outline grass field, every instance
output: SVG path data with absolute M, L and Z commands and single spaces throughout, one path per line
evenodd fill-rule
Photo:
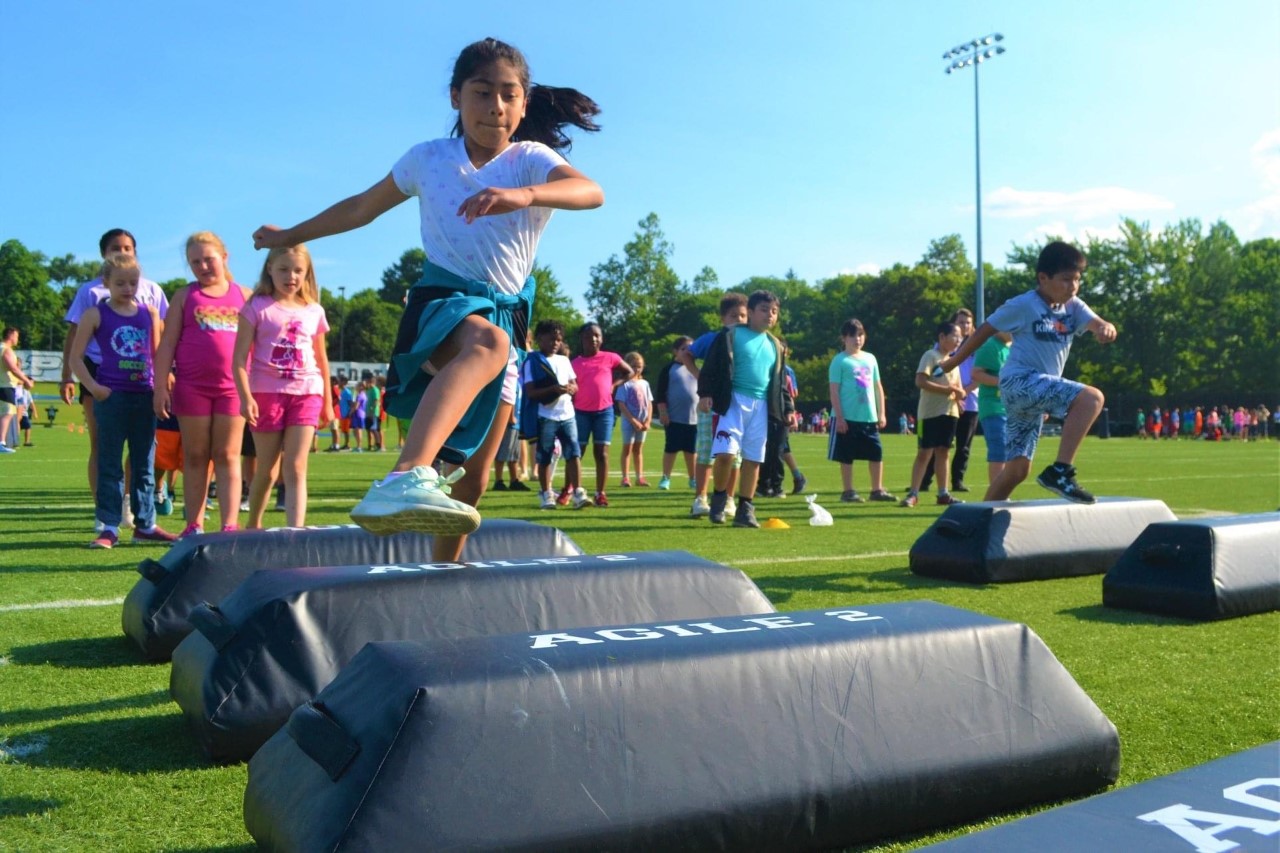
M 0 850 L 235 850 L 252 848 L 240 815 L 246 767 L 212 767 L 202 760 L 168 694 L 169 666 L 144 664 L 120 630 L 120 601 L 136 582 L 136 562 L 158 549 L 123 546 L 111 551 L 88 551 L 93 512 L 84 477 L 86 438 L 68 430 L 68 407 L 62 407 L 56 427 L 35 429 L 36 447 L 0 459 Z M 744 569 L 782 611 L 926 598 L 1030 625 L 1120 730 L 1124 786 L 1280 738 L 1280 613 L 1204 624 L 1103 609 L 1100 576 L 976 588 L 920 578 L 907 571 L 907 549 L 940 511 L 929 499 L 914 511 L 884 504 L 840 505 L 837 467 L 825 461 L 825 438 L 800 435 L 792 443 L 819 501 L 835 515 L 834 527 L 810 528 L 802 499 L 759 500 L 758 515 L 783 518 L 792 529 L 750 531 L 716 527 L 686 518 L 691 496 L 680 477 L 671 492 L 618 488 L 615 456 L 609 509 L 538 511 L 532 494 L 492 493 L 481 508 L 490 516 L 522 517 L 559 526 L 589 552 L 679 548 Z M 1089 439 L 1078 461 L 1083 485 L 1101 494 L 1161 498 L 1179 516 L 1272 511 L 1280 504 L 1280 442 L 1219 444 Z M 390 463 L 389 455 L 320 454 L 312 457 L 310 523 L 342 523 L 351 504 Z M 904 485 L 914 448 L 910 437 L 886 436 L 887 487 Z M 889 842 L 875 849 L 907 850 L 963 830 Z M 969 481 L 979 496 L 986 481 L 981 437 Z M 651 481 L 661 445 L 655 441 L 647 456 Z M 1046 497 L 1036 486 L 1023 486 L 1015 498 Z M 1057 440 L 1046 439 L 1039 456 L 1051 458 Z M 858 466 L 854 482 L 867 491 L 865 466 Z

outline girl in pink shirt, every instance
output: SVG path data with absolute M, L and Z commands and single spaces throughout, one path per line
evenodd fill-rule
M 325 389 L 329 368 L 324 339 L 329 327 L 319 296 L 314 269 L 307 248 L 300 244 L 294 247 L 270 250 L 252 297 L 241 311 L 234 352 L 235 378 L 241 410 L 253 435 L 258 461 L 250 492 L 249 528 L 261 528 L 267 499 L 283 458 L 286 521 L 289 527 L 305 526 L 308 456 L 317 423 L 333 420 L 332 401 Z
M 228 255 L 223 241 L 211 232 L 198 232 L 187 239 L 186 256 L 196 280 L 176 293 L 170 305 L 168 317 L 155 360 L 154 412 L 161 419 L 177 415 L 184 452 L 184 500 L 187 523 L 181 537 L 202 533 L 211 461 L 217 481 L 222 530 L 238 530 L 238 513 L 241 490 L 240 457 L 244 426 L 232 370 L 232 358 L 240 310 L 247 300 L 248 290 L 232 281 L 226 262 Z
M 585 449 L 588 441 L 594 439 L 592 443 L 596 470 L 596 486 L 595 505 L 601 507 L 609 506 L 605 490 L 608 476 L 608 452 L 614 425 L 613 397 L 617 388 L 633 376 L 633 371 L 617 353 L 600 349 L 603 341 L 601 326 L 590 321 L 580 328 L 580 355 L 570 361 L 578 381 L 578 391 L 573 400 L 580 446 Z

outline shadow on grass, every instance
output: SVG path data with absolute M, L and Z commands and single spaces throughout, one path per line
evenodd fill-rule
M 141 709 L 168 704 L 171 700 L 167 690 L 156 690 L 151 692 L 127 697 L 120 697 L 93 702 L 29 709 L 8 710 L 0 715 L 0 720 L 8 725 L 17 725 L 62 720 L 75 716 L 128 709 Z
M 959 584 L 915 575 L 905 568 L 866 573 L 837 573 L 782 576 L 756 576 L 752 578 L 775 606 L 788 601 L 794 594 L 800 592 L 865 593 L 886 593 L 907 590 L 928 590 L 960 586 L 976 589 L 991 589 L 987 587 Z
M 22 665 L 49 665 L 65 668 L 77 668 L 90 669 L 137 665 L 141 662 L 135 645 L 124 635 L 70 639 L 15 647 L 9 653 L 11 662 Z
M 221 846 L 204 846 L 196 847 L 158 848 L 165 853 L 250 853 L 259 849 L 256 845 L 252 844 L 237 845 L 233 844 Z
M 1172 627 L 1203 624 L 1196 620 L 1140 612 L 1097 605 L 1089 605 L 1058 611 L 1062 615 L 1072 616 L 1082 621 L 1110 624 L 1168 626 Z
M 52 799 L 25 797 L 0 797 L 0 818 L 15 817 L 23 817 L 44 814 L 57 808 L 61 805 L 60 801 Z
M 63 723 L 30 734 L 48 737 L 48 748 L 24 760 L 27 765 L 126 773 L 145 773 L 214 768 L 213 764 L 204 759 L 187 731 L 181 714 L 175 708 L 173 713 L 145 715 L 88 722 Z

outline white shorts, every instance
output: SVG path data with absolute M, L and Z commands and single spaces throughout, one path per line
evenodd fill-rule
M 712 456 L 728 453 L 741 453 L 743 459 L 760 464 L 764 457 L 767 443 L 768 423 L 768 400 L 756 400 L 734 392 L 727 412 L 719 417 L 712 444 Z

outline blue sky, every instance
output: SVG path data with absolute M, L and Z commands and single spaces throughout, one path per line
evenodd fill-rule
M 462 45 L 490 35 L 515 43 L 529 56 L 535 82 L 577 87 L 601 103 L 603 133 L 579 136 L 570 160 L 604 187 L 607 204 L 598 211 L 556 214 L 539 255 L 581 304 L 591 267 L 620 252 L 641 218 L 656 211 L 675 250 L 673 265 L 686 281 L 709 265 L 727 286 L 754 275 L 796 274 L 812 282 L 835 274 L 915 261 L 934 238 L 956 231 L 974 253 L 973 69 L 945 76 L 942 53 L 969 38 L 1000 30 L 1009 52 L 981 67 L 984 258 L 1001 265 L 1008 248 L 1046 233 L 1110 235 L 1125 215 L 1158 227 L 1186 218 L 1225 219 L 1243 239 L 1280 235 L 1280 9 L 1275 0 L 1108 0 L 1055 4 L 1000 2 L 690 2 L 486 4 L 385 0 L 243 4 L 10 2 L 0 32 L 0 236 L 48 253 L 96 257 L 98 235 L 117 224 L 137 234 L 145 274 L 159 280 L 187 274 L 181 248 L 188 232 L 211 228 L 227 241 L 236 278 L 251 283 L 262 264 L 249 236 L 262 222 L 289 225 L 377 181 L 412 143 L 447 134 L 453 122 L 446 89 L 452 61 Z M 408 202 L 361 231 L 313 244 L 321 285 L 354 291 L 377 285 L 381 271 L 417 242 L 416 205 Z

